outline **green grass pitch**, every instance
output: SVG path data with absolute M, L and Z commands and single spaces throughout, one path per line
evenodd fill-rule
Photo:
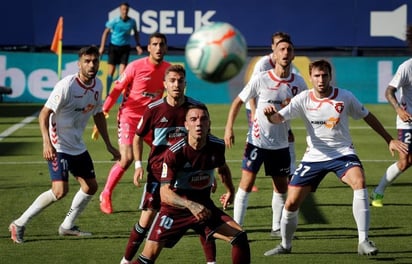
M 69 207 L 73 196 L 79 187 L 72 176 L 70 180 L 70 192 L 64 199 L 52 205 L 36 217 L 27 225 L 25 236 L 26 243 L 19 245 L 13 244 L 9 237 L 8 226 L 11 221 L 19 216 L 40 193 L 51 187 L 46 164 L 42 157 L 42 144 L 37 118 L 9 135 L 4 137 L 11 127 L 39 110 L 42 105 L 2 103 L 0 107 L 0 168 L 0 263 L 39 263 L 106 264 L 119 263 L 129 236 L 129 231 L 139 216 L 137 208 L 142 190 L 135 187 L 132 182 L 133 170 L 129 169 L 115 190 L 113 197 L 113 204 L 115 212 L 111 215 L 101 214 L 97 194 L 76 223 L 83 229 L 94 233 L 92 237 L 84 238 L 59 237 L 57 231 Z M 384 208 L 371 208 L 371 218 L 370 239 L 376 243 L 380 251 L 376 257 L 357 256 L 357 232 L 352 213 L 352 192 L 350 188 L 339 182 L 332 173 L 327 176 L 316 193 L 308 198 L 301 209 L 297 234 L 298 239 L 294 240 L 292 254 L 268 257 L 262 256 L 265 251 L 276 246 L 281 240 L 269 237 L 271 218 L 271 201 L 272 191 L 270 179 L 259 173 L 256 184 L 260 191 L 251 194 L 244 227 L 248 233 L 251 249 L 253 263 L 412 263 L 412 228 L 411 171 L 407 171 L 385 192 Z M 397 159 L 391 156 L 384 141 L 361 120 L 351 121 L 353 141 L 365 168 L 369 192 L 376 185 L 388 165 Z M 192 233 L 188 233 L 173 249 L 164 249 L 156 263 L 205 263 L 198 237 Z M 226 155 L 228 163 L 231 168 L 236 189 L 240 178 L 240 164 L 247 128 L 243 109 L 239 114 L 235 127 L 236 143 L 234 148 L 228 149 Z M 90 138 L 92 122 L 86 130 L 85 139 L 94 161 L 100 189 L 102 188 L 112 163 L 102 141 L 93 142 Z M 395 112 L 387 105 L 366 105 L 382 122 L 392 135 L 396 136 L 395 123 Z M 212 132 L 222 138 L 229 105 L 209 105 L 212 121 Z M 305 148 L 305 130 L 300 120 L 293 120 L 292 126 L 295 133 L 297 158 L 300 159 Z M 222 241 L 217 241 L 217 263 L 222 264 L 230 263 L 230 245 Z M 112 140 L 116 144 L 116 109 L 113 109 L 108 120 Z M 217 204 L 222 188 L 218 189 L 213 196 Z M 227 212 L 232 215 L 232 207 Z M 149 149 L 145 145 L 145 154 Z

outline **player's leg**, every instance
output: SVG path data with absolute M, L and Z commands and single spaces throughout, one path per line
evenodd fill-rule
M 141 215 L 139 220 L 133 227 L 130 233 L 129 239 L 127 243 L 124 255 L 122 260 L 128 261 L 132 261 L 138 250 L 140 246 L 144 240 L 148 232 L 155 217 L 157 212 L 153 210 L 142 210 Z M 126 263 L 128 262 L 123 262 Z
M 399 157 L 398 161 L 390 165 L 387 169 L 385 173 L 382 177 L 378 185 L 371 194 L 371 202 L 372 206 L 377 207 L 383 207 L 383 202 L 384 192 L 387 186 L 388 186 L 394 181 L 405 171 L 412 165 L 412 146 L 411 142 L 409 142 L 412 134 L 412 130 L 406 130 L 398 129 L 398 139 L 404 142 L 409 144 L 408 154 L 399 153 Z
M 289 147 L 284 149 L 274 150 L 266 150 L 264 165 L 265 169 L 265 175 L 272 175 L 272 185 L 273 189 L 271 205 L 272 205 L 272 221 L 271 236 L 280 237 L 280 223 L 283 209 L 286 199 L 287 194 L 289 177 L 290 173 L 290 162 Z M 276 159 L 276 163 L 272 162 Z
M 361 163 L 357 157 L 349 156 L 344 160 L 342 162 L 341 167 L 336 173 L 341 180 L 352 188 L 354 193 L 353 196 L 353 200 L 352 209 L 358 232 L 358 253 L 361 255 L 375 255 L 379 252 L 374 244 L 369 240 L 368 235 L 370 224 L 370 214 L 368 197 L 368 193 L 366 187 L 364 172 Z
M 40 194 L 19 218 L 15 219 L 10 225 L 9 230 L 11 234 L 11 239 L 16 243 L 24 243 L 24 235 L 25 227 L 30 220 L 49 206 L 53 203 L 62 198 L 67 194 L 68 190 L 68 169 L 66 165 L 67 163 L 66 159 L 62 155 L 61 153 L 57 153 L 54 161 L 48 161 L 48 165 L 52 184 L 52 188 Z
M 88 152 L 86 151 L 80 155 L 72 156 L 69 161 L 68 166 L 70 171 L 75 177 L 80 184 L 80 188 L 77 192 L 74 197 L 70 208 L 64 220 L 59 228 L 59 235 L 86 236 L 91 235 L 91 233 L 85 232 L 80 231 L 76 225 L 75 227 L 75 221 L 84 210 L 87 206 L 96 192 L 97 192 L 98 186 L 96 179 L 95 172 L 92 160 Z
M 111 200 L 113 191 L 116 186 L 121 179 L 128 168 L 133 161 L 133 140 L 136 129 L 137 121 L 130 116 L 127 117 L 121 116 L 119 118 L 119 127 L 118 131 L 119 143 L 119 151 L 121 155 L 121 159 L 114 164 L 110 170 L 103 190 L 100 195 L 100 207 L 102 212 L 110 215 L 113 211 L 112 204 Z
M 250 249 L 248 238 L 246 232 L 242 230 L 241 226 L 235 222 L 232 218 L 219 210 L 218 212 L 216 209 L 213 213 L 213 217 L 220 217 L 222 224 L 217 227 L 214 231 L 213 237 L 223 240 L 232 244 L 232 263 L 247 264 L 251 262 Z
M 260 149 L 248 143 L 247 142 L 246 146 L 242 164 L 242 174 L 241 179 L 239 183 L 238 189 L 235 196 L 234 203 L 234 219 L 239 225 L 243 226 L 244 219 L 248 205 L 248 199 L 256 178 L 257 173 L 262 165 L 263 161 L 262 149 Z
M 287 198 L 282 213 L 280 228 L 282 239 L 281 244 L 263 254 L 269 256 L 277 254 L 286 254 L 291 253 L 292 244 L 292 240 L 298 224 L 298 215 L 300 206 L 311 191 L 315 191 L 322 178 L 326 175 L 327 171 L 323 171 L 325 164 L 319 162 L 315 163 L 302 162 L 298 167 L 295 172 L 296 177 L 293 177 L 288 187 Z

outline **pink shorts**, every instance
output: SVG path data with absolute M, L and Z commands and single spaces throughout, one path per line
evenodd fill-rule
M 132 116 L 128 114 L 122 114 L 118 120 L 118 142 L 119 144 L 128 145 L 132 145 L 133 143 L 133 139 L 135 135 L 138 123 L 142 117 L 142 115 L 136 115 Z M 152 142 L 152 137 L 151 133 L 149 133 L 144 137 L 144 140 L 150 147 Z

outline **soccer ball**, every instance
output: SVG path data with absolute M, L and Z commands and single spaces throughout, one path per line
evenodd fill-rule
M 185 49 L 185 55 L 188 66 L 197 77 L 204 80 L 215 83 L 223 82 L 229 80 L 237 75 L 241 70 L 245 62 L 247 55 L 247 44 L 242 34 L 235 28 L 231 24 L 223 22 L 215 22 L 211 24 L 203 26 L 194 32 L 188 39 Z

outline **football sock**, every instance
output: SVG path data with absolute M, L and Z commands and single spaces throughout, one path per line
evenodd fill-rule
M 281 244 L 284 248 L 289 249 L 292 247 L 292 240 L 298 224 L 298 216 L 299 210 L 294 211 L 289 211 L 284 208 L 282 213 L 281 224 L 281 228 L 282 240 Z
M 71 207 L 66 216 L 61 226 L 66 229 L 71 229 L 74 225 L 74 223 L 77 218 L 83 211 L 92 198 L 94 196 L 92 195 L 87 194 L 81 189 L 79 189 L 79 190 L 74 197 L 72 202 Z
M 238 224 L 242 226 L 246 212 L 246 211 L 248 204 L 248 199 L 249 193 L 245 191 L 240 188 L 239 187 L 235 196 L 234 205 L 234 219 Z
M 131 261 L 134 257 L 139 248 L 139 247 L 145 238 L 148 230 L 148 228 L 144 228 L 139 225 L 139 223 L 136 223 L 132 229 L 130 233 L 129 239 L 126 248 L 125 252 L 124 257 L 126 260 Z
M 250 264 L 251 262 L 250 248 L 247 235 L 245 231 L 241 231 L 233 238 L 231 242 L 232 246 L 232 263 L 246 264 Z
M 126 170 L 125 169 L 121 167 L 119 163 L 115 163 L 117 164 L 114 164 L 109 173 L 103 192 L 104 194 L 109 196 L 110 197 L 111 197 L 113 190 L 124 174 Z
M 216 257 L 216 246 L 215 239 L 213 238 L 206 240 L 205 236 L 199 235 L 200 240 L 206 259 L 207 263 L 215 263 Z
M 280 224 L 282 213 L 283 208 L 285 203 L 286 197 L 286 193 L 283 194 L 273 191 L 272 202 L 272 211 L 273 215 L 272 220 L 272 230 L 279 230 L 280 228 Z
M 361 189 L 357 190 L 354 190 L 353 203 L 353 215 L 357 226 L 359 242 L 361 242 L 368 238 L 369 225 L 370 221 L 370 216 L 369 205 L 368 194 L 367 189 Z
M 381 179 L 379 184 L 375 189 L 374 191 L 379 194 L 384 194 L 385 188 L 399 176 L 402 172 L 398 167 L 397 162 L 395 163 L 394 163 L 387 168 L 386 172 L 382 178 Z
M 51 189 L 47 191 L 46 191 L 39 195 L 36 199 L 29 207 L 19 218 L 14 221 L 16 225 L 21 226 L 25 226 L 30 220 L 32 218 L 43 210 L 54 202 L 58 200 Z

